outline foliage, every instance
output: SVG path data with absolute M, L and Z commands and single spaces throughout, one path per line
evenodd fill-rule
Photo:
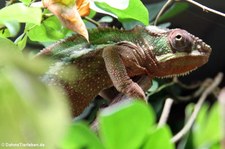
M 65 126 L 69 124 L 70 120 L 70 114 L 68 110 L 68 105 L 65 101 L 65 97 L 61 94 L 59 89 L 53 88 L 43 83 L 36 75 L 40 75 L 40 71 L 42 67 L 38 62 L 32 64 L 28 64 L 16 50 L 17 48 L 12 42 L 7 39 L 0 38 L 0 53 L 1 51 L 0 60 L 0 106 L 0 117 L 1 121 L 0 130 L 0 142 L 2 143 L 2 147 L 6 146 L 11 143 L 26 143 L 41 144 L 48 148 L 52 148 L 58 144 L 55 143 L 59 141 L 66 130 Z
M 221 124 L 222 124 L 220 112 L 222 107 L 220 107 L 218 103 L 216 103 L 210 107 L 208 103 L 205 103 L 202 107 L 197 119 L 196 120 L 195 124 L 194 124 L 191 132 L 192 142 L 188 142 L 189 144 L 191 143 L 195 149 L 211 148 L 215 148 L 219 149 L 220 148 L 219 144 L 221 139 L 222 139 L 222 135 L 221 128 L 222 128 Z M 189 110 L 193 108 L 193 107 L 192 103 L 191 105 L 187 106 L 187 110 Z
M 169 127 L 165 126 L 157 129 L 155 122 L 155 115 L 152 108 L 141 102 L 135 101 L 127 101 L 113 106 L 103 110 L 99 115 L 99 138 L 88 128 L 86 124 L 82 123 L 75 123 L 72 125 L 70 130 L 64 139 L 61 148 L 69 149 L 70 148 L 78 149 L 83 148 L 90 148 L 102 149 L 100 148 L 115 149 L 115 148 L 122 149 L 153 148 L 173 149 L 174 145 L 170 141 L 172 135 L 171 134 Z M 76 139 L 79 138 L 79 140 Z
M 144 6 L 140 0 L 95 0 L 92 4 L 85 6 L 85 9 L 81 11 L 80 9 L 86 1 L 80 0 L 58 0 L 52 2 L 57 2 L 57 13 L 52 12 L 57 16 L 51 14 L 52 9 L 48 10 L 39 6 L 31 0 L 20 0 L 20 2 L 6 6 L 0 10 L 0 114 L 0 139 L 1 147 L 7 143 L 30 143 L 41 144 L 48 148 L 79 149 L 83 148 L 110 149 L 118 148 L 125 149 L 139 148 L 147 149 L 151 148 L 164 149 L 174 149 L 176 144 L 170 142 L 172 136 L 171 129 L 168 125 L 158 128 L 156 123 L 157 115 L 153 112 L 153 108 L 137 101 L 131 101 L 118 104 L 105 109 L 100 112 L 98 116 L 99 128 L 96 133 L 92 131 L 89 125 L 84 122 L 78 122 L 76 121 L 71 124 L 71 117 L 68 109 L 67 100 L 65 96 L 61 94 L 62 90 L 58 88 L 54 88 L 41 82 L 39 76 L 47 69 L 48 61 L 32 61 L 25 58 L 22 54 L 28 43 L 38 42 L 42 44 L 48 44 L 59 40 L 71 35 L 73 31 L 81 34 L 83 33 L 76 30 L 84 30 L 79 27 L 72 31 L 68 29 L 68 23 L 63 19 L 69 19 L 69 26 L 78 20 L 82 23 L 81 16 L 91 18 L 100 13 L 106 14 L 118 19 L 125 29 L 129 29 L 138 24 L 142 24 L 146 25 L 151 24 L 165 2 L 161 2 Z M 207 104 L 204 105 L 190 133 L 184 138 L 180 142 L 177 146 L 179 149 L 192 148 L 198 149 L 209 148 L 219 149 L 219 142 L 222 136 L 220 123 L 219 107 L 218 102 L 211 107 Z M 188 8 L 188 4 L 180 3 L 172 7 L 163 15 L 159 21 L 165 21 Z M 147 96 L 151 96 L 161 92 L 169 86 L 174 86 L 173 82 L 161 86 L 155 79 L 152 86 Z M 67 11 L 80 3 L 76 15 L 64 17 L 59 19 L 58 11 L 62 9 Z M 102 19 L 95 23 L 99 24 L 112 21 L 110 16 L 103 15 Z M 186 117 L 190 117 L 190 112 L 193 108 L 193 104 L 186 107 L 187 114 Z M 6 38 L 15 38 L 14 43 Z M 56 3 L 48 3 L 47 7 Z M 89 21 L 84 21 L 88 27 Z M 161 107 L 163 102 L 157 105 Z M 61 26 L 63 22 L 65 26 Z

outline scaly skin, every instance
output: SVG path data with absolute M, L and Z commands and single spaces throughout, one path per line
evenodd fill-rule
M 78 34 L 57 43 L 41 51 L 37 56 L 48 56 L 52 58 L 53 62 L 48 72 L 44 75 L 43 80 L 48 83 L 64 87 L 70 99 L 72 111 L 74 116 L 79 115 L 95 96 L 109 87 L 114 86 L 119 92 L 123 93 L 129 97 L 136 97 L 145 100 L 145 94 L 141 87 L 130 79 L 132 77 L 146 75 L 151 79 L 155 77 L 165 77 L 181 75 L 191 71 L 201 66 L 206 63 L 211 52 L 211 48 L 201 40 L 184 30 L 178 29 L 168 30 L 170 29 L 162 29 L 152 26 L 144 27 L 138 26 L 131 30 L 125 31 L 116 29 L 106 28 L 90 30 L 89 33 L 90 39 L 90 43 L 88 43 Z

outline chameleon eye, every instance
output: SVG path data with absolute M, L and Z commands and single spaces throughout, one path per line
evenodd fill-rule
M 171 45 L 173 49 L 174 54 L 176 52 L 189 52 L 187 53 L 191 52 L 192 39 L 188 33 L 186 31 L 177 29 L 177 30 L 172 31 L 169 35 L 169 40 Z
M 175 36 L 177 37 L 175 37 L 177 41 L 178 41 L 182 40 L 182 36 L 179 34 L 177 35 Z

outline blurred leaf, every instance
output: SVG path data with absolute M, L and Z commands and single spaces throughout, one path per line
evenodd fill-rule
M 152 92 L 153 92 L 157 90 L 159 86 L 158 82 L 156 80 L 152 80 L 152 84 L 150 89 L 147 91 Z
M 45 42 L 49 42 L 56 41 L 60 39 L 65 38 L 65 37 L 69 31 L 69 30 L 63 27 L 62 26 L 58 19 L 54 16 L 52 17 L 50 17 L 43 21 L 43 23 L 41 25 L 37 26 L 31 28 L 28 33 L 28 37 L 33 41 Z M 28 27 L 29 29 L 29 26 L 33 26 L 32 24 L 28 24 L 27 28 Z
M 127 19 L 131 19 L 140 21 L 141 22 L 146 25 L 148 25 L 149 21 L 149 19 L 148 12 L 146 8 L 140 0 L 130 0 L 129 2 L 129 6 L 125 9 L 120 9 L 111 7 L 111 6 L 104 2 L 95 2 L 96 5 L 100 8 L 108 12 L 110 12 L 117 16 L 120 21 L 122 22 Z M 138 10 L 138 14 L 137 12 Z
M 10 31 L 6 28 L 2 29 L 0 31 L 0 37 L 3 38 L 7 38 L 11 36 L 10 33 Z
M 27 34 L 22 34 L 15 40 L 15 44 L 20 48 L 18 49 L 23 50 L 25 48 L 27 40 Z
M 109 16 L 105 16 L 101 18 L 98 22 L 104 22 L 102 23 L 106 22 L 109 23 L 113 21 L 113 18 Z
M 210 149 L 224 149 L 221 147 L 221 143 L 218 142 L 218 143 L 212 145 Z
M 7 28 L 10 34 L 8 37 L 12 37 L 16 36 L 20 29 L 20 24 L 16 21 L 5 21 L 4 24 Z
M 193 132 L 193 139 L 195 147 L 200 149 L 201 148 L 209 148 L 214 144 L 220 141 L 222 137 L 221 128 L 221 119 L 220 119 L 218 103 L 215 103 L 210 109 L 208 108 L 209 106 L 205 104 L 204 105 L 201 110 L 199 114 L 193 127 L 192 134 Z
M 24 3 L 25 5 L 29 5 L 30 4 L 32 0 L 18 0 Z
M 142 102 L 138 101 L 129 101 L 118 104 L 116 104 L 112 106 L 101 111 L 99 118 L 100 136 L 107 149 L 135 149 L 139 147 L 143 142 L 143 141 L 146 136 L 148 131 L 150 131 L 154 128 L 155 117 L 154 113 L 152 109 Z
M 83 123 L 74 123 L 70 128 L 68 131 L 68 132 L 63 140 L 61 145 L 60 148 L 63 149 L 80 149 L 84 148 L 91 149 L 103 149 L 103 147 L 100 141 L 95 134 L 91 131 L 89 127 Z
M 42 13 L 40 8 L 36 8 L 28 7 L 21 3 L 17 3 L 9 6 L 5 7 L 4 8 L 0 10 L 0 23 L 3 23 L 7 21 L 16 21 L 24 23 L 31 23 L 39 25 L 41 23 Z
M 94 0 L 97 2 L 103 2 L 107 4 L 111 7 L 119 9 L 125 9 L 129 6 L 130 0 Z
M 0 77 L 0 116 L 1 120 L 0 133 L 0 142 L 22 142 L 43 143 L 47 148 L 51 148 L 56 145 L 65 130 L 65 126 L 69 121 L 69 114 L 67 108 L 68 108 L 65 104 L 65 100 L 61 94 L 57 91 L 47 87 L 38 80 L 31 75 L 22 70 L 12 67 L 0 71 Z
M 151 132 L 147 138 L 146 144 L 144 145 L 143 149 L 175 149 L 174 143 L 173 145 L 171 142 L 172 135 L 169 128 L 170 127 L 164 126 L 163 127 L 156 129 L 152 134 Z
M 180 2 L 181 3 L 176 3 L 167 11 L 161 16 L 158 22 L 165 21 L 173 17 L 175 17 L 175 16 L 189 8 L 189 4 L 188 3 L 184 3 Z
M 95 1 L 91 1 L 90 4 L 90 8 L 95 11 L 99 13 L 101 13 L 113 16 L 113 17 L 118 18 L 116 15 L 111 12 L 107 11 L 106 11 L 102 9 L 97 6 L 96 6 L 95 2 L 98 2 L 105 3 L 111 7 L 114 8 L 118 9 L 123 10 L 127 8 L 129 4 L 129 0 L 93 0 Z
M 18 51 L 17 47 L 9 40 L 0 38 L 0 45 L 1 43 L 0 52 L 0 85 L 0 117 L 1 121 L 0 130 L 0 142 L 19 143 L 27 143 L 44 144 L 46 148 L 52 148 L 56 146 L 61 137 L 65 131 L 65 127 L 70 121 L 70 115 L 68 109 L 69 109 L 64 96 L 59 92 L 63 92 L 62 91 L 52 87 L 48 86 L 41 82 L 39 78 L 35 72 L 38 67 L 32 63 L 22 60 L 18 53 L 13 51 Z M 32 65 L 32 67 L 20 67 L 26 65 Z M 35 71 L 29 70 L 31 69 L 35 69 Z
M 8 56 L 17 57 L 21 56 L 21 53 L 19 53 L 19 49 L 13 42 L 8 39 L 2 38 L 0 36 L 0 46 L 1 44 L 0 49 L 0 63 L 5 63 L 5 61 L 10 62 L 10 61 L 12 59 L 8 58 Z

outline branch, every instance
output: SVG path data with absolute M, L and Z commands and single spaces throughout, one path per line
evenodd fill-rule
M 178 100 L 185 101 L 187 101 L 191 99 L 199 97 L 209 85 L 210 84 L 212 83 L 212 79 L 206 79 L 194 93 L 186 96 L 175 96 Z
M 95 26 L 100 27 L 101 25 L 101 24 L 94 20 L 88 17 L 84 17 L 84 19 L 94 24 Z
M 160 119 L 157 127 L 159 127 L 163 126 L 166 122 L 168 118 L 172 104 L 173 104 L 173 99 L 169 98 L 167 98 L 165 103 L 164 106 Z
M 156 26 L 160 16 L 161 16 L 167 7 L 171 4 L 173 4 L 171 3 L 175 0 L 168 0 L 163 6 L 160 11 L 157 15 L 155 20 L 154 23 L 155 27 Z
M 199 7 L 203 9 L 203 11 L 208 12 L 210 12 L 221 16 L 225 17 L 225 14 L 216 10 L 213 9 L 205 6 L 199 3 L 192 0 L 185 0 L 188 2 Z M 179 1 L 181 0 L 176 0 Z
M 199 3 L 194 1 L 195 0 L 183 0 L 198 7 L 202 8 L 204 12 L 209 12 L 225 17 L 225 13 L 220 12 L 211 8 L 205 6 Z M 167 0 L 167 1 L 162 8 L 158 14 L 154 22 L 154 25 L 157 25 L 157 23 L 159 19 L 159 18 L 163 13 L 167 7 L 175 1 L 177 2 L 181 2 L 181 0 Z
M 181 87 L 185 89 L 194 89 L 199 87 L 202 83 L 203 82 L 198 82 L 194 84 L 190 84 L 192 85 L 188 84 L 188 85 L 181 82 L 178 78 L 179 77 L 173 77 L 173 81 L 179 85 Z
M 218 73 L 218 74 L 212 82 L 212 84 L 210 84 L 202 94 L 197 103 L 195 106 L 194 110 L 188 121 L 184 127 L 171 139 L 171 142 L 175 143 L 181 139 L 191 128 L 199 112 L 202 105 L 206 98 L 219 84 L 222 80 L 223 75 L 222 73 Z

